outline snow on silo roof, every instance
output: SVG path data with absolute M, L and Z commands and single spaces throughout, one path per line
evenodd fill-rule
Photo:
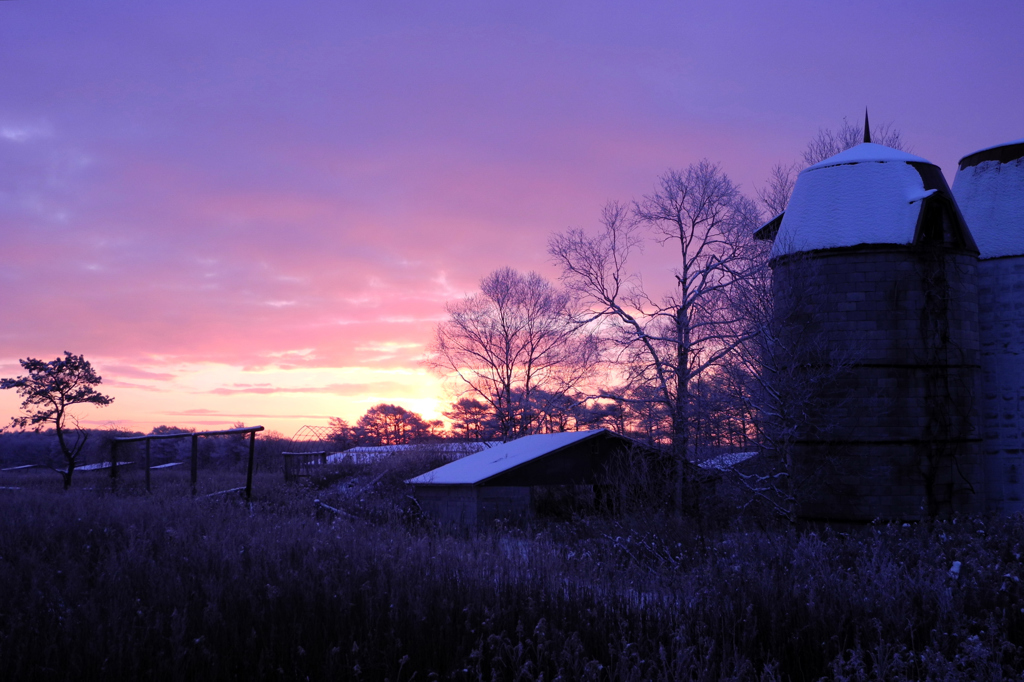
M 914 164 L 934 165 L 923 158 L 875 143 L 863 143 L 809 167 L 800 173 L 774 243 L 771 256 L 775 257 L 799 252 L 871 244 L 909 244 L 913 242 L 923 199 L 938 191 L 926 188 L 922 174 Z
M 810 170 L 840 165 L 874 162 L 931 163 L 925 159 L 884 145 L 872 143 L 862 143 L 808 167 L 804 170 Z
M 1024 138 L 983 148 L 965 156 L 960 160 L 959 165 L 961 170 L 970 165 L 975 165 L 981 161 L 985 160 L 989 160 L 998 156 L 1010 156 L 1002 162 L 1018 159 L 1024 151 Z M 1020 149 L 1013 149 L 1016 147 L 1020 147 Z
M 954 193 L 969 228 L 974 235 L 982 258 L 1024 255 L 1024 138 L 977 151 L 961 159 L 954 183 Z

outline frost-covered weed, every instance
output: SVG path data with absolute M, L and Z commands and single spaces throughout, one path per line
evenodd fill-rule
M 532 528 L 501 528 L 453 535 L 398 513 L 407 492 L 393 479 L 383 479 L 351 500 L 345 490 L 263 486 L 252 508 L 232 499 L 21 491 L 0 498 L 0 661 L 8 679 L 380 679 L 711 680 L 957 680 L 1019 677 L 1024 667 L 1024 597 L 1020 579 L 1022 534 L 1019 520 L 876 526 L 846 530 L 722 530 L 698 539 L 695 525 L 669 518 L 604 520 L 593 518 Z M 314 512 L 313 493 L 350 517 Z M 377 475 L 355 471 L 358 492 Z

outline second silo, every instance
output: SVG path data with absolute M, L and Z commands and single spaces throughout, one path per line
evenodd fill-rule
M 808 383 L 804 390 L 790 391 L 807 402 L 796 406 L 788 454 L 798 514 L 805 518 L 868 520 L 879 518 L 916 518 L 982 509 L 983 477 L 978 458 L 975 397 L 979 371 L 979 344 L 977 328 L 977 249 L 939 168 L 924 159 L 881 145 L 864 143 L 803 170 L 775 238 L 772 254 L 775 305 L 779 347 L 792 349 L 785 381 Z
M 980 251 L 978 269 L 982 383 L 980 406 L 984 456 L 990 511 L 1024 512 L 1024 357 L 1024 139 L 972 153 L 961 160 L 954 185 L 955 195 Z

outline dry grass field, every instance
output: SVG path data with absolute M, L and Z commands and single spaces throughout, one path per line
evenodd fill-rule
M 187 466 L 153 472 L 153 494 L 146 495 L 139 470 L 124 470 L 115 490 L 106 472 L 80 472 L 66 494 L 56 473 L 38 470 L 0 473 L 0 671 L 10 680 L 430 680 L 1018 680 L 1024 668 L 1024 603 L 1020 581 L 1024 534 L 1020 519 L 879 525 L 839 530 L 788 527 L 733 518 L 698 539 L 694 525 L 655 512 L 618 519 L 589 516 L 474 532 L 441 529 L 421 517 L 401 480 L 432 465 L 421 457 L 409 456 L 371 465 L 340 467 L 313 481 L 286 485 L 276 471 L 257 474 L 251 505 L 236 494 L 204 496 L 245 484 L 240 471 L 201 471 L 199 496 L 189 494 Z

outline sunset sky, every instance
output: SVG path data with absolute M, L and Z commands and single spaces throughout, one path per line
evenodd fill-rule
M 53 358 L 68 350 L 91 359 L 115 404 L 83 415 L 90 426 L 119 425 L 145 431 L 160 423 L 211 429 L 240 421 L 292 434 L 302 424 L 324 424 L 331 415 L 353 420 L 377 402 L 393 402 L 435 418 L 450 400 L 440 382 L 419 364 L 446 302 L 474 290 L 482 276 L 502 265 L 557 276 L 545 253 L 551 232 L 594 225 L 604 202 L 649 193 L 659 173 L 708 157 L 752 195 L 774 163 L 795 161 L 817 129 L 860 119 L 867 105 L 874 124 L 893 123 L 916 153 L 941 166 L 951 182 L 958 158 L 981 147 L 1024 137 L 1024 2 L 684 2 L 543 2 L 133 1 L 6 0 L 0 9 L 0 377 L 20 375 L 19 357 Z M 16 394 L 0 392 L 0 422 L 19 412 Z

